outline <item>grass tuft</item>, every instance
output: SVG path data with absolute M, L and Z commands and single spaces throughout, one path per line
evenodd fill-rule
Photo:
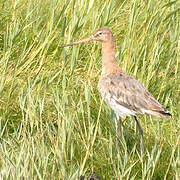
M 92 0 L 67 0 L 62 1 L 54 0 L 40 1 L 18 0 L 8 0 L 0 2 L 0 143 L 0 179 L 79 179 L 81 175 L 89 176 L 94 173 L 98 175 L 103 179 L 180 179 L 180 117 L 179 113 L 180 105 L 179 87 L 180 81 L 179 65 L 180 55 L 180 1 L 160 1 L 154 0 L 150 1 L 136 0 L 132 1 L 124 0 L 115 1 L 109 0 L 99 2 Z M 119 66 L 129 74 L 139 79 L 160 102 L 171 111 L 172 117 L 168 119 L 162 119 L 146 116 L 139 116 L 145 135 L 145 153 L 143 157 L 139 150 L 140 139 L 135 126 L 135 122 L 130 118 L 123 119 L 123 137 L 121 143 L 117 143 L 116 136 L 116 121 L 109 108 L 102 101 L 97 90 L 98 78 L 101 72 L 101 46 L 98 42 L 60 49 L 60 45 L 84 38 L 103 25 L 112 29 L 114 34 L 116 47 L 116 56 Z

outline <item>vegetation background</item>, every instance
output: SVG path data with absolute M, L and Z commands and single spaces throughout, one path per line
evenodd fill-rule
M 94 173 L 98 174 L 102 179 L 172 179 L 176 180 L 180 179 L 180 71 L 179 67 L 180 53 L 180 1 L 176 0 L 106 0 L 102 1 L 88 0 L 0 0 L 0 7 L 0 179 L 79 179 L 80 175 L 88 176 Z M 115 38 L 117 62 L 121 68 L 144 84 L 154 96 L 172 113 L 172 117 L 167 119 L 160 119 L 148 116 L 138 116 L 145 134 L 145 155 L 141 156 L 139 147 L 140 139 L 133 119 L 128 117 L 123 120 L 123 131 L 124 137 L 121 142 L 117 144 L 115 119 L 111 111 L 102 101 L 97 90 L 97 84 L 101 71 L 101 44 L 97 42 L 66 48 L 58 48 L 62 45 L 89 36 L 97 29 L 104 26 L 111 28 Z

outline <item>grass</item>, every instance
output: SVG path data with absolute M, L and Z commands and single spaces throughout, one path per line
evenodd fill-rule
M 180 179 L 180 113 L 180 98 L 179 94 L 180 86 L 180 72 L 179 68 L 180 52 L 180 1 L 164 1 L 124 0 L 118 1 L 108 0 L 104 1 L 84 0 L 48 0 L 44 1 L 18 0 L 0 1 L 0 143 L 0 179 L 79 179 L 81 174 L 87 177 L 95 172 L 103 179 Z M 117 144 L 115 130 L 116 126 L 115 119 L 111 111 L 102 101 L 97 90 L 97 84 L 101 71 L 101 43 L 93 43 L 61 49 L 60 45 L 86 37 L 103 25 L 112 29 L 115 38 L 117 62 L 121 68 L 129 74 L 139 79 L 160 102 L 171 111 L 172 117 L 168 119 L 160 119 L 148 116 L 138 116 L 145 134 L 145 155 L 141 156 L 139 147 L 140 139 L 132 118 L 128 117 L 123 120 L 123 137 L 121 143 Z

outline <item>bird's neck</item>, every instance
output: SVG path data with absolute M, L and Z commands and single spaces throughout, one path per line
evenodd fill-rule
M 103 42 L 102 45 L 102 75 L 106 75 L 112 73 L 118 69 L 119 69 L 119 68 L 116 62 L 115 55 L 115 51 L 113 39 L 107 42 Z

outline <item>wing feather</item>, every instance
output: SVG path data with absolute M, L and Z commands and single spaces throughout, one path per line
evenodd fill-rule
M 167 115 L 170 114 L 148 91 L 141 83 L 134 78 L 125 74 L 121 73 L 112 74 L 107 76 L 100 79 L 98 84 L 98 88 L 101 94 L 104 99 L 108 104 L 110 103 L 110 99 L 106 99 L 111 97 L 111 98 L 115 100 L 117 104 L 118 104 L 125 107 L 138 113 L 144 114 L 145 113 L 160 117 L 160 116 L 164 117 L 166 113 Z

